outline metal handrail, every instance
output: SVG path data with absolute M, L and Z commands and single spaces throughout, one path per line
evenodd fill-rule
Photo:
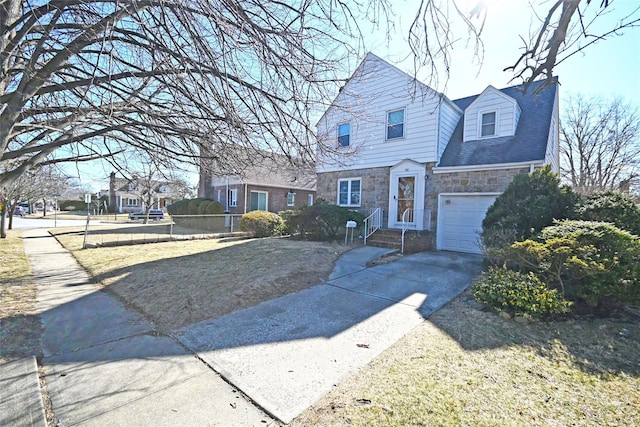
M 408 222 L 409 216 L 413 221 L 413 217 L 414 209 L 410 208 L 408 208 L 403 212 L 402 217 L 402 224 L 401 245 L 401 254 L 404 254 L 404 250 L 405 234 L 408 227 L 407 227 L 409 220 Z
M 381 227 L 382 219 L 382 211 L 379 207 L 372 210 L 370 215 L 364 219 L 364 245 L 366 245 L 368 236 L 370 236 Z

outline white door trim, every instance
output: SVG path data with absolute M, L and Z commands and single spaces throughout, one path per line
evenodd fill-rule
M 404 177 L 415 177 L 414 204 L 414 209 L 421 213 L 420 215 L 415 215 L 415 223 L 412 224 L 413 228 L 420 230 L 424 229 L 424 216 L 422 213 L 424 209 L 426 165 L 407 159 L 390 168 L 389 190 L 388 223 L 388 228 L 402 228 L 401 222 L 397 220 L 398 180 Z

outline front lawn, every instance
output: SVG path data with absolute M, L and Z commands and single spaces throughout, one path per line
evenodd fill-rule
M 541 426 L 623 426 L 640 425 L 640 334 L 638 318 L 631 315 L 614 319 L 583 318 L 569 321 L 546 323 L 519 323 L 479 309 L 467 294 L 447 305 L 377 358 L 368 366 L 337 387 L 294 421 L 293 426 Z

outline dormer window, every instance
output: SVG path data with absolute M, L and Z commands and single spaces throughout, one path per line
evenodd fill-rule
M 340 145 L 340 146 L 345 147 L 349 146 L 350 142 L 350 123 L 343 123 L 338 125 L 338 141 Z
M 481 115 L 481 137 L 496 136 L 496 117 L 497 115 L 495 110 L 491 112 L 486 112 Z
M 386 139 L 388 140 L 402 138 L 404 137 L 404 130 L 405 112 L 405 108 L 391 111 L 390 110 L 387 114 Z

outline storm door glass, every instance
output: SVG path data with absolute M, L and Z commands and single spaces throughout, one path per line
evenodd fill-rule
M 413 222 L 414 197 L 415 191 L 415 179 L 414 175 L 409 177 L 400 177 L 398 180 L 397 214 L 397 221 L 402 221 L 404 212 L 408 209 L 412 209 L 407 214 L 406 220 L 409 222 Z

